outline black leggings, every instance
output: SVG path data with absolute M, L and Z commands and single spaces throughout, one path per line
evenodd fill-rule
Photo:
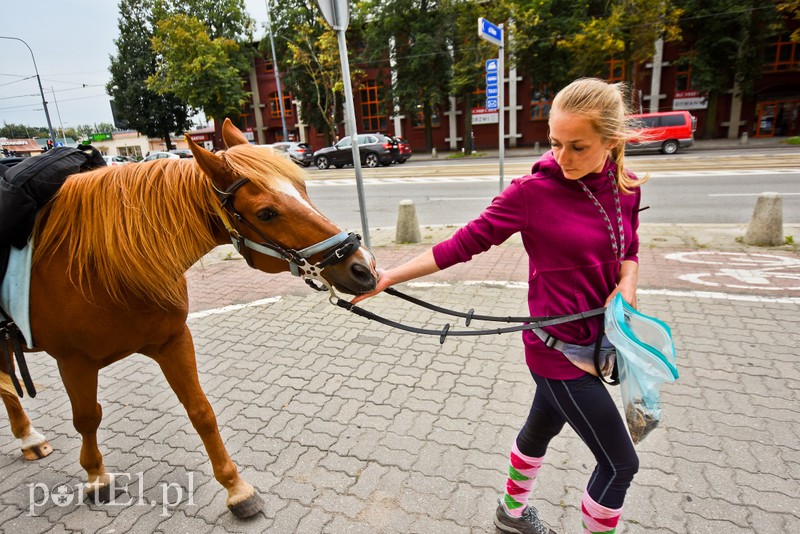
M 606 387 L 599 378 L 589 375 L 573 380 L 554 380 L 544 378 L 532 373 L 537 386 L 531 409 L 526 422 L 517 437 L 517 446 L 524 455 L 535 457 L 543 457 L 551 439 L 561 431 L 565 423 L 569 424 L 594 454 L 597 464 L 587 486 L 587 491 L 594 501 L 608 508 L 616 509 L 622 507 L 626 492 L 638 470 L 639 460 L 623 420 Z

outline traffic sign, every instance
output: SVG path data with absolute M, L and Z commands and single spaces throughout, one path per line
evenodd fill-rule
M 492 111 L 494 110 L 498 110 L 499 108 L 498 98 L 494 97 L 487 97 L 486 100 L 485 105 L 485 109 Z
M 499 93 L 497 85 L 487 85 L 486 88 L 486 96 L 487 98 L 492 97 L 497 97 Z
M 322 13 L 325 20 L 334 31 L 346 31 L 349 21 L 349 0 L 316 0 L 317 5 Z
M 489 85 L 497 85 L 498 83 L 498 75 L 495 73 L 487 73 L 486 76 L 486 84 Z
M 478 18 L 478 36 L 483 39 L 491 43 L 501 47 L 503 46 L 503 29 L 483 18 Z
M 487 60 L 485 64 L 485 69 L 487 73 L 497 73 L 498 69 L 498 60 L 499 59 L 495 58 L 493 59 Z

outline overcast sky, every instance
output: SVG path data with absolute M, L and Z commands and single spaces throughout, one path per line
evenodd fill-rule
M 4 1 L 0 11 L 0 36 L 23 39 L 32 50 L 47 102 L 52 125 L 57 137 L 62 124 L 64 128 L 112 121 L 109 99 L 105 92 L 105 85 L 109 80 L 109 57 L 116 54 L 114 40 L 118 37 L 119 0 L 32 0 L 9 2 Z M 0 121 L 5 124 L 21 124 L 46 127 L 47 122 L 35 76 L 34 62 L 26 45 L 16 40 L 0 39 Z M 266 0 L 244 0 L 250 15 L 256 20 L 256 37 L 263 35 L 266 18 Z

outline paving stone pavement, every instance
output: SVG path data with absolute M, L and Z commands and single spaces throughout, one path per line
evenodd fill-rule
M 11 534 L 60 533 L 407 533 L 493 533 L 492 515 L 505 481 L 508 449 L 527 412 L 534 388 L 526 368 L 519 335 L 449 339 L 441 346 L 437 338 L 410 335 L 367 321 L 333 306 L 290 275 L 270 276 L 250 270 L 227 247 L 220 247 L 188 273 L 192 313 L 188 322 L 194 336 L 201 382 L 215 410 L 226 446 L 245 477 L 266 499 L 264 512 L 249 520 L 237 520 L 226 510 L 224 489 L 214 480 L 202 444 L 155 363 L 138 354 L 101 371 L 99 400 L 105 415 L 98 435 L 106 464 L 128 488 L 112 506 L 79 503 L 76 487 L 84 478 L 78 461 L 80 442 L 70 420 L 69 403 L 53 360 L 42 353 L 27 358 L 41 393 L 23 403 L 35 426 L 50 439 L 55 453 L 37 462 L 25 462 L 7 429 L 0 436 L 0 532 Z M 642 227 L 640 308 L 673 326 L 681 379 L 662 388 L 665 422 L 637 447 L 642 463 L 628 496 L 619 533 L 800 533 L 800 291 L 800 256 L 793 246 L 767 250 L 741 246 L 733 237 L 741 228 Z M 408 284 L 405 290 L 447 307 L 493 314 L 524 314 L 526 263 L 523 248 L 513 242 L 428 279 L 434 284 Z M 594 462 L 574 433 L 567 428 L 552 443 L 531 500 L 544 520 L 559 533 L 580 533 L 580 499 Z M 372 238 L 379 263 L 391 266 L 420 252 L 453 229 L 427 228 L 421 245 L 392 245 L 390 229 L 377 230 Z M 372 311 L 409 323 L 441 326 L 445 319 L 381 295 L 364 304 Z

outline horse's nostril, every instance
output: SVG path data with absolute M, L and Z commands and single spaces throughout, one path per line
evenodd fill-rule
M 371 269 L 366 265 L 361 263 L 355 262 L 350 267 L 351 277 L 364 286 L 374 286 L 376 281 Z

